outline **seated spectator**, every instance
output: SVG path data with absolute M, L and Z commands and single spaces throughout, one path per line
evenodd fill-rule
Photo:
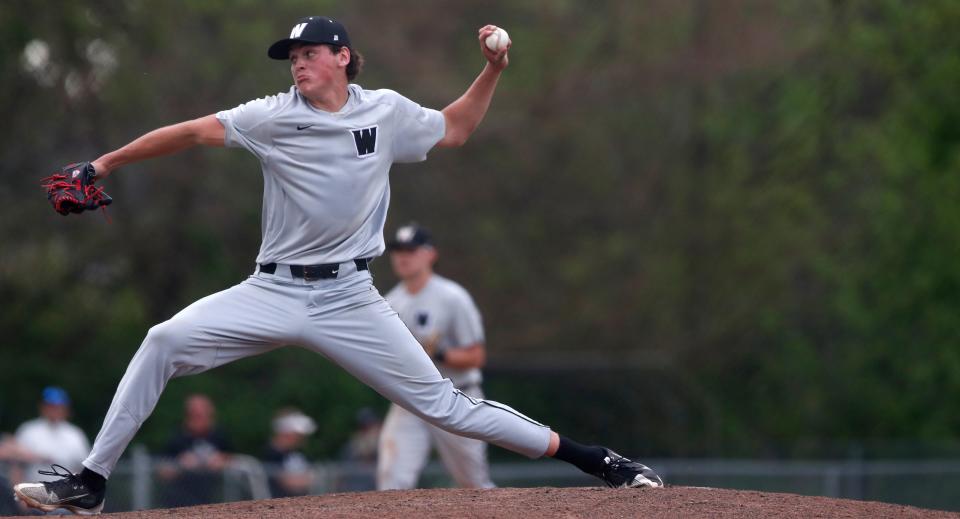
M 15 435 L 16 445 L 20 451 L 32 457 L 36 464 L 26 472 L 39 481 L 51 481 L 59 478 L 55 476 L 43 476 L 35 474 L 37 470 L 50 470 L 50 464 L 57 464 L 77 474 L 83 469 L 81 462 L 88 456 L 90 449 L 89 440 L 81 429 L 67 421 L 70 414 L 70 400 L 66 391 L 59 387 L 51 386 L 43 389 L 39 406 L 39 417 L 24 423 L 18 428 Z
M 232 448 L 226 436 L 216 427 L 215 408 L 211 400 L 205 395 L 196 394 L 185 399 L 183 427 L 175 432 L 169 441 L 164 452 L 166 459 L 158 468 L 159 477 L 168 483 L 164 488 L 163 502 L 168 506 L 188 506 L 215 502 L 219 500 L 219 492 L 222 488 L 223 476 L 222 472 L 229 462 Z
M 0 475 L 0 515 L 5 516 L 12 516 L 21 515 L 22 511 L 17 505 L 15 501 L 11 483 L 2 475 Z
M 370 463 L 377 463 L 379 439 L 382 423 L 375 411 L 368 407 L 363 407 L 357 413 L 355 417 L 356 428 L 350 437 L 343 450 L 343 460 L 348 461 Z
M 15 501 L 13 496 L 12 483 L 17 483 L 23 480 L 23 471 L 24 467 L 37 461 L 37 457 L 20 446 L 12 435 L 5 433 L 0 433 L 0 516 L 11 516 L 28 514 L 27 507 Z
M 342 449 L 341 454 L 346 470 L 337 484 L 337 491 L 364 491 L 376 489 L 375 474 L 382 421 L 374 410 L 368 407 L 363 407 L 355 414 L 355 429 L 352 433 L 347 443 Z
M 316 431 L 316 424 L 311 418 L 294 408 L 287 408 L 279 411 L 272 422 L 273 434 L 263 456 L 269 476 L 269 483 L 272 497 L 302 496 L 308 493 L 314 477 L 309 461 L 301 451 L 305 438 Z
M 13 435 L 6 433 L 0 433 L 0 472 L 5 472 L 8 478 L 18 482 L 22 480 L 20 472 L 24 465 L 35 463 L 41 460 L 36 455 L 22 447 L 16 440 Z

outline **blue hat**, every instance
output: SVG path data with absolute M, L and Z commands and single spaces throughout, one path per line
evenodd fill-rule
M 56 386 L 48 386 L 42 390 L 42 402 L 46 404 L 57 405 L 69 405 L 70 401 L 68 394 L 64 389 Z

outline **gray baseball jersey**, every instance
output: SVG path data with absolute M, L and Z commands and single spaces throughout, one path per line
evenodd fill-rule
M 386 295 L 386 300 L 398 313 L 401 319 L 422 345 L 433 341 L 436 351 L 465 347 L 485 341 L 481 316 L 469 293 L 457 283 L 434 273 L 425 286 L 417 294 L 411 294 L 401 282 Z M 437 367 L 442 375 L 450 379 L 457 388 L 464 389 L 478 384 L 483 380 L 479 368 L 457 369 L 441 364 Z
M 444 136 L 445 124 L 442 113 L 422 107 L 392 90 L 365 90 L 354 84 L 348 86 L 348 100 L 340 111 L 332 113 L 314 108 L 293 86 L 289 92 L 261 98 L 215 114 L 226 129 L 226 145 L 247 149 L 260 159 L 264 180 L 261 246 L 257 263 L 316 264 L 338 263 L 352 259 L 379 256 L 384 251 L 383 230 L 390 198 L 388 172 L 392 163 L 423 161 L 428 151 Z

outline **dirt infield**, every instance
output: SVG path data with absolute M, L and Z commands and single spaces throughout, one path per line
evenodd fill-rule
M 524 519 L 598 517 L 767 517 L 790 518 L 832 517 L 960 518 L 960 514 L 881 503 L 772 493 L 689 487 L 668 487 L 654 490 L 586 488 L 505 488 L 485 490 L 439 489 L 334 494 L 309 497 L 240 502 L 217 505 L 111 514 L 110 517 L 129 519 L 227 518 L 258 519 L 309 517 L 352 518 L 518 518 Z

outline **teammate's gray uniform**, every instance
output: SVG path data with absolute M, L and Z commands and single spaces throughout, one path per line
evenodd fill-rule
M 381 432 L 378 457 L 377 486 L 378 490 L 414 488 L 434 443 L 446 467 L 460 486 L 478 488 L 492 488 L 486 456 L 486 443 L 446 432 L 423 421 L 413 414 L 394 404 L 390 407 Z M 427 283 L 415 294 L 410 294 L 402 282 L 388 293 L 386 299 L 421 344 L 430 344 L 438 351 L 470 346 L 485 341 L 480 313 L 467 291 L 457 283 L 436 274 L 432 274 Z M 455 369 L 440 364 L 439 371 L 468 396 L 480 399 L 484 398 L 480 385 L 483 376 L 478 368 Z
M 441 375 L 427 354 L 374 287 L 368 270 L 360 270 L 353 260 L 380 255 L 384 249 L 382 232 L 389 201 L 388 171 L 393 162 L 421 161 L 445 133 L 443 114 L 424 108 L 389 90 L 368 91 L 350 84 L 347 102 L 339 112 L 330 113 L 313 108 L 294 86 L 289 92 L 263 98 L 216 114 L 226 130 L 225 144 L 247 149 L 260 159 L 265 183 L 263 204 L 262 243 L 257 263 L 278 263 L 274 275 L 258 270 L 241 284 L 197 301 L 167 321 L 152 328 L 127 369 L 84 467 L 109 477 L 119 457 L 154 407 L 169 378 L 197 373 L 287 344 L 298 345 L 322 354 L 398 405 L 445 430 L 490 442 L 531 457 L 543 456 L 548 446 L 550 429 L 501 404 L 466 397 Z M 311 281 L 292 276 L 288 265 L 308 265 L 339 263 L 337 278 Z

